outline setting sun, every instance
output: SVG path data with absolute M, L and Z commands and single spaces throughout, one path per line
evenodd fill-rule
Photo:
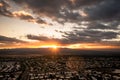
M 60 46 L 54 45 L 43 45 L 45 46 L 40 46 L 40 48 L 49 48 L 50 51 L 52 51 L 52 53 L 56 54 L 58 52 L 58 48 L 60 48 Z
M 54 48 L 52 49 L 57 49 L 58 47 L 59 46 L 54 45 L 50 47 Z
M 56 45 L 43 45 L 45 46 L 40 46 L 40 48 L 48 48 L 57 49 L 59 47 Z

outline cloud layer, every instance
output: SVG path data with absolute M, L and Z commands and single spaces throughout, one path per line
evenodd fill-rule
M 0 15 L 16 18 L 30 22 L 41 24 L 50 24 L 54 25 L 51 27 L 62 25 L 64 28 L 64 26 L 71 27 L 70 25 L 64 25 L 67 23 L 73 25 L 70 31 L 62 31 L 62 30 L 58 28 L 56 31 L 62 35 L 62 37 L 61 39 L 55 38 L 49 38 L 45 36 L 37 36 L 33 34 L 29 35 L 29 34 L 26 36 L 27 38 L 32 40 L 47 41 L 57 41 L 63 44 L 78 43 L 104 43 L 106 42 L 110 44 L 115 44 L 116 46 L 119 42 L 120 44 L 120 0 L 89 0 L 91 1 L 85 0 L 42 0 L 10 0 L 12 1 L 6 0 L 0 0 Z M 10 6 L 14 4 L 18 5 L 16 6 L 18 7 L 22 9 L 21 11 Z M 58 25 L 53 24 L 54 20 L 57 24 L 58 22 Z M 49 18 L 51 21 L 51 22 L 47 19 Z M 11 4 L 8 3 L 11 2 Z M 114 40 L 117 39 L 117 41 Z
M 8 2 L 4 0 L 1 0 L 0 3 L 0 14 L 5 16 L 10 17 L 18 18 L 22 20 L 26 20 L 26 21 L 40 24 L 49 24 L 47 23 L 43 20 L 39 18 L 35 17 L 31 14 L 25 11 L 19 11 L 15 10 L 17 11 L 12 11 L 9 9 L 13 8 L 9 5 L 11 4 L 8 4 Z
M 15 49 L 16 46 L 20 47 L 22 43 L 23 44 L 28 43 L 25 41 L 14 38 L 4 36 L 0 35 L 0 49 L 3 48 L 9 48 L 14 47 Z
M 88 19 L 96 20 L 107 19 L 107 20 L 111 18 L 112 20 L 113 18 L 120 19 L 116 17 L 120 17 L 120 5 L 119 6 L 120 1 L 118 0 L 94 0 L 90 1 L 84 0 L 52 0 L 54 1 L 46 0 L 29 0 L 31 1 L 27 0 L 12 0 L 15 2 L 22 5 L 27 6 L 27 8 L 33 9 L 31 10 L 36 14 L 40 15 L 41 16 L 47 16 L 49 17 L 58 19 L 59 18 L 63 18 L 69 20 L 69 19 L 72 20 L 76 20 L 78 16 L 80 18 L 81 18 L 83 14 L 82 13 L 86 14 Z M 83 10 L 85 12 L 80 12 Z
M 15 38 L 12 38 L 0 35 L 0 43 L 24 43 L 26 42 Z

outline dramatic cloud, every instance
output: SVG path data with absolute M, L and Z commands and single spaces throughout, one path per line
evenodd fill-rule
M 85 16 L 88 15 L 83 12 L 84 11 L 79 11 L 79 8 L 80 10 L 83 6 L 87 6 L 91 5 L 96 4 L 99 2 L 104 1 L 102 0 L 94 0 L 90 1 L 82 0 L 51 0 L 53 1 L 47 0 L 36 0 L 38 1 L 34 0 L 29 0 L 31 1 L 27 0 L 19 0 L 21 1 L 17 0 L 12 0 L 15 2 L 19 4 L 21 4 L 25 6 L 27 6 L 27 8 L 30 8 L 34 13 L 39 15 L 40 16 L 45 16 L 50 17 L 54 19 L 63 18 L 63 19 L 72 20 L 76 20 L 77 18 L 78 17 Z
M 25 43 L 27 42 L 14 38 L 12 38 L 0 35 L 0 43 L 5 43 L 6 44 L 11 43 L 9 44 L 14 43 Z
M 0 2 L 0 14 L 5 16 L 10 17 L 18 18 L 22 20 L 26 20 L 26 21 L 40 24 L 49 24 L 40 18 L 37 18 L 33 17 L 33 15 L 25 11 L 13 11 L 9 10 L 11 9 L 11 7 L 8 3 L 3 0 L 1 1 Z
M 27 20 L 29 22 L 37 23 L 44 24 L 48 24 L 46 22 L 39 18 L 40 19 L 36 18 L 35 18 L 32 16 L 33 15 L 24 11 L 16 11 L 12 13 L 13 17 L 19 18 L 23 20 Z
M 3 1 L 0 0 L 0 15 L 2 15 L 6 16 L 11 17 L 12 14 L 9 10 L 10 7 L 9 4 L 2 0 Z
M 87 43 L 85 42 L 92 43 L 104 43 L 105 41 L 108 42 L 112 43 L 112 40 L 117 40 L 117 42 L 120 42 L 120 33 L 120 0 L 51 0 L 53 1 L 49 0 L 1 0 L 0 3 L 0 15 L 16 18 L 30 22 L 41 24 L 51 24 L 53 25 L 48 28 L 50 30 L 50 27 L 52 27 L 51 29 L 53 29 L 63 37 L 61 39 L 55 38 L 52 37 L 52 38 L 44 36 L 38 35 L 40 36 L 32 35 L 26 35 L 27 39 L 33 40 L 44 41 L 57 41 L 63 44 L 78 43 Z M 11 5 L 16 5 L 16 8 L 9 6 Z M 12 4 L 8 4 L 9 1 Z M 55 30 L 54 28 L 55 26 Z M 63 32 L 62 30 L 63 28 Z
M 60 48 L 64 48 L 79 49 L 108 49 L 106 48 L 110 49 L 110 48 L 112 49 L 117 48 L 115 49 L 119 48 L 120 44 L 119 46 L 119 43 L 113 43 L 115 44 L 111 43 L 108 43 L 103 41 L 103 38 L 107 38 L 105 39 L 112 37 L 110 38 L 116 37 L 116 34 L 111 32 L 105 33 L 106 32 L 102 33 L 100 32 L 98 30 L 98 32 L 94 31 L 96 32 L 88 31 L 87 31 L 85 32 L 83 33 L 87 35 L 78 34 L 76 38 L 75 32 L 73 33 L 71 33 L 61 32 L 66 34 L 67 35 L 63 37 L 66 37 L 61 39 L 49 38 L 45 36 L 27 35 L 26 37 L 29 39 L 34 40 L 38 40 L 41 44 L 41 41 L 44 42 L 44 45 L 39 45 L 39 44 L 38 42 L 38 46 L 44 48 L 42 47 L 48 48 L 46 47 L 51 47 L 52 45 L 56 45 Z M 99 36 L 98 34 L 97 36 L 96 33 L 98 33 L 99 32 Z
M 108 26 L 98 23 L 91 23 L 89 24 L 88 25 L 88 29 L 104 29 L 102 30 L 106 29 L 110 29 L 115 27 L 112 27 Z
M 88 14 L 90 18 L 90 19 L 99 20 L 104 20 L 102 19 L 109 20 L 114 19 L 115 20 L 119 20 L 120 18 L 120 7 L 119 3 L 120 5 L 120 0 L 104 0 L 104 1 L 100 3 L 97 5 L 92 6 L 86 9 L 86 11 Z
M 102 43 L 102 39 L 111 39 L 116 38 L 118 33 L 114 32 L 101 31 L 97 30 L 91 30 L 93 29 L 90 30 L 86 29 L 82 31 L 77 30 L 70 32 L 62 32 L 63 34 L 64 39 L 65 43 L 85 43 L 86 42 L 90 43 L 93 42 L 91 43 L 97 42 L 98 43 Z
M 65 38 L 59 39 L 53 38 L 49 38 L 45 36 L 43 36 L 29 35 L 25 36 L 29 39 L 33 40 L 46 41 L 58 41 L 59 43 L 68 44 L 74 43 L 78 43 L 83 42 L 81 43 L 90 42 L 102 42 L 102 39 L 109 39 L 116 38 L 117 34 L 118 33 L 112 32 L 106 32 L 96 31 L 91 30 L 87 30 L 80 32 L 81 31 L 67 32 L 61 32 L 65 35 L 63 37 Z
M 33 40 L 46 41 L 50 40 L 50 38 L 44 36 L 40 36 L 30 35 L 30 34 L 26 36 L 27 38 Z
M 9 48 L 30 48 L 28 47 L 33 46 L 33 44 L 28 42 L 29 41 L 26 41 L 14 38 L 4 36 L 0 35 L 0 49 Z M 34 43 L 34 45 L 35 45 L 35 44 Z
M 13 11 L 13 16 L 17 17 L 21 19 L 28 20 L 33 20 L 34 19 L 31 14 L 28 13 L 23 11 L 19 11 L 17 12 L 16 10 L 14 13 Z
M 39 35 L 39 36 L 29 34 L 25 36 L 28 37 L 26 38 L 33 40 L 44 41 L 42 42 L 47 41 L 55 41 L 58 42 L 56 41 L 61 42 L 61 40 L 56 38 L 50 38 L 46 36 Z
M 34 14 L 35 15 L 39 17 L 48 17 L 52 19 L 53 20 L 57 20 L 58 22 L 62 20 L 63 22 L 68 21 L 77 22 L 85 20 L 109 20 L 114 19 L 119 20 L 120 14 L 120 9 L 119 11 L 120 5 L 119 6 L 120 1 L 118 0 L 94 0 L 90 1 L 84 0 L 51 0 L 53 1 L 47 0 L 29 0 L 31 1 L 27 0 L 11 0 L 14 2 L 17 4 L 18 4 L 19 8 L 21 5 L 23 8 L 31 10 Z M 3 0 L 1 2 L 1 13 L 5 13 L 2 15 L 6 15 L 5 14 L 9 16 L 11 16 L 11 12 L 7 8 L 11 6 L 9 5 Z M 19 15 L 20 19 L 22 18 L 23 19 L 30 18 L 30 19 L 34 17 L 30 15 L 24 15 L 24 17 L 23 17 Z M 38 22 L 42 20 L 37 20 L 39 21 L 35 21 Z M 11 2 L 10 0 L 9 2 Z M 41 21 L 40 23 L 42 23 Z

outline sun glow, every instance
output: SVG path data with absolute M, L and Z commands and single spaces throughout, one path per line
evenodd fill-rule
M 16 48 L 46 48 L 47 50 L 47 48 L 52 51 L 54 52 L 58 51 L 57 52 L 62 48 L 77 49 L 120 49 L 120 47 L 112 45 L 105 44 L 93 43 L 83 43 L 69 44 L 63 45 L 65 44 L 61 44 L 57 42 L 30 42 L 32 43 L 27 43 L 21 44 L 23 43 L 11 45 L 5 46 L 0 47 L 0 49 L 6 49 L 11 48 L 9 49 Z M 2 43 L 1 45 L 3 45 Z
M 57 49 L 57 46 L 55 45 L 52 46 L 53 49 Z
M 49 48 L 56 49 L 60 47 L 56 45 L 55 45 L 43 45 L 45 46 L 40 46 L 40 48 Z
M 115 46 L 106 45 L 102 44 L 94 43 L 95 44 L 91 43 L 84 43 L 78 44 L 80 43 L 76 44 L 72 44 L 67 46 L 67 48 L 74 49 L 111 49 L 118 48 Z
M 40 46 L 40 48 L 47 48 L 51 51 L 53 52 L 51 53 L 57 54 L 59 50 L 60 46 L 54 45 L 43 45 L 45 46 Z

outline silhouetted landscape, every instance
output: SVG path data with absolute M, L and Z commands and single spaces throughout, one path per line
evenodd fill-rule
M 29 49 L 23 48 L 25 49 L 6 49 L 0 50 L 0 80 L 119 80 L 120 78 L 120 64 L 119 51 L 103 51 L 85 50 L 81 50 L 63 49 L 59 49 L 59 52 L 54 54 L 50 49 L 41 48 L 35 49 Z
M 114 49 L 116 50 L 112 49 L 114 50 L 91 50 L 77 49 L 73 49 L 63 48 L 59 48 L 59 51 L 55 52 L 52 51 L 51 48 L 33 48 L 35 49 L 31 48 L 20 48 L 18 49 L 1 49 L 0 51 L 0 55 L 4 56 L 9 55 L 17 55 L 15 56 L 19 55 L 17 56 L 23 56 L 21 55 L 26 56 L 24 55 L 29 56 L 34 56 L 49 55 L 55 55 L 53 54 L 60 55 L 74 55 L 87 56 L 120 56 L 119 53 L 120 55 L 120 53 L 119 49 Z

